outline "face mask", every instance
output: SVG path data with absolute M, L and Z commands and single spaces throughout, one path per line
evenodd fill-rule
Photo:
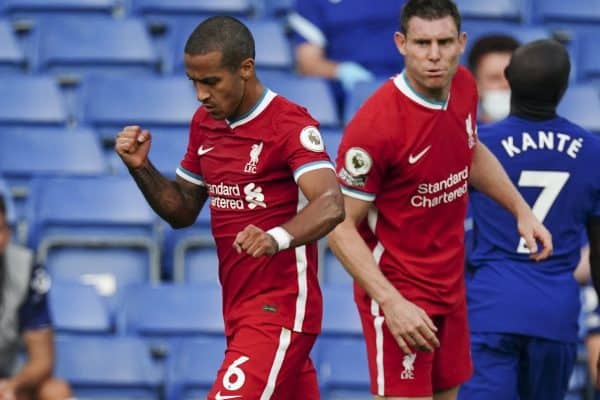
M 504 90 L 489 90 L 482 95 L 481 102 L 481 107 L 483 112 L 487 118 L 491 119 L 491 122 L 497 121 L 504 118 L 509 115 L 510 109 L 510 99 L 511 91 L 506 89 Z

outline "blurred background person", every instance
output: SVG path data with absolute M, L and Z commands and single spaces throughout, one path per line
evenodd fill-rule
M 346 94 L 351 92 L 358 82 L 370 81 L 379 78 L 388 78 L 400 72 L 404 66 L 403 58 L 399 56 L 393 42 L 394 27 L 398 25 L 399 15 L 403 0 L 391 0 L 378 2 L 376 6 L 363 0 L 303 0 L 295 2 L 295 10 L 289 15 L 289 24 L 294 33 L 295 54 L 297 71 L 302 75 L 317 76 L 329 79 L 337 102 L 340 115 L 343 115 L 343 104 Z
M 6 207 L 4 199 L 0 194 L 0 285 L 2 289 L 0 297 L 0 400 L 63 400 L 71 397 L 70 388 L 65 382 L 52 377 L 52 372 L 54 360 L 53 335 L 46 297 L 50 287 L 50 279 L 42 268 L 34 267 L 32 254 L 28 249 L 10 243 L 11 232 L 6 220 Z M 22 340 L 26 353 L 26 359 L 21 367 L 18 366 L 18 356 Z
M 480 100 L 478 123 L 488 123 L 497 121 L 507 116 L 510 110 L 510 87 L 504 75 L 504 70 L 509 63 L 512 53 L 520 44 L 514 37 L 503 34 L 481 36 L 472 46 L 468 56 L 468 67 L 476 78 Z

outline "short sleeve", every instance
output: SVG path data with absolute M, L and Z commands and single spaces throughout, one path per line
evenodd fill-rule
M 187 147 L 184 157 L 176 171 L 176 174 L 183 179 L 191 183 L 202 186 L 204 185 L 204 181 L 200 164 L 200 159 L 199 152 L 203 151 L 202 144 L 203 140 L 203 136 L 197 120 L 198 111 L 192 121 L 190 129 Z
M 347 196 L 366 201 L 374 201 L 380 189 L 387 166 L 386 147 L 386 136 L 378 128 L 373 119 L 368 117 L 368 109 L 363 106 L 346 128 L 339 147 L 336 163 L 337 176 L 343 192 Z
M 51 321 L 48 309 L 47 294 L 50 289 L 51 283 L 49 275 L 43 268 L 38 266 L 33 268 L 30 280 L 27 296 L 24 302 L 19 309 L 19 328 L 21 332 L 42 329 L 51 326 Z
M 327 46 L 326 28 L 322 10 L 319 4 L 320 0 L 301 0 L 303 1 L 296 1 L 295 11 L 288 16 L 288 24 L 292 30 L 292 39 L 295 45 L 306 42 L 316 45 L 323 48 Z
M 297 182 L 301 175 L 307 172 L 324 168 L 334 170 L 333 165 L 326 152 L 322 136 L 319 130 L 319 124 L 304 110 L 299 107 L 294 107 L 279 118 L 277 129 L 285 135 L 284 147 L 283 151 L 287 160 L 289 167 L 293 171 L 294 179 Z

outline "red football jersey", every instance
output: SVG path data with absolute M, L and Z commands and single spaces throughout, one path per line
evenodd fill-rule
M 416 303 L 432 314 L 446 313 L 464 299 L 464 230 L 463 226 L 468 200 L 468 182 L 473 150 L 477 142 L 476 127 L 477 93 L 475 81 L 466 69 L 460 66 L 452 82 L 447 102 L 437 102 L 426 99 L 413 90 L 403 72 L 385 83 L 362 106 L 346 129 L 338 153 L 337 172 L 344 194 L 373 204 L 363 225 L 359 229 L 384 274 L 406 298 Z M 356 300 L 363 307 L 371 307 L 371 300 L 363 290 L 356 287 Z
M 271 322 L 298 332 L 319 333 L 322 315 L 322 300 L 317 277 L 317 245 L 313 243 L 282 251 L 272 256 L 253 258 L 245 254 L 238 254 L 232 246 L 237 233 L 251 223 L 265 231 L 289 221 L 307 202 L 296 182 L 303 173 L 321 168 L 334 168 L 323 148 L 323 141 L 317 128 L 318 124 L 305 109 L 266 89 L 261 98 L 249 112 L 235 121 L 220 121 L 213 119 L 201 106 L 193 117 L 187 150 L 177 174 L 187 181 L 207 186 L 210 198 L 212 232 L 215 239 L 219 261 L 219 276 L 223 291 L 223 308 L 226 332 L 228 336 L 239 323 Z

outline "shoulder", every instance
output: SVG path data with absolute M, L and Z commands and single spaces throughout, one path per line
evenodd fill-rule
M 461 90 L 467 89 L 477 94 L 477 85 L 474 77 L 470 71 L 465 67 L 463 65 L 459 65 L 455 74 L 453 78 L 452 85 L 458 89 Z
M 286 135 L 298 133 L 305 127 L 310 126 L 318 127 L 319 124 L 317 120 L 311 116 L 307 109 L 295 103 L 280 95 L 276 95 L 270 105 L 270 112 L 274 127 L 278 135 L 284 134 Z

